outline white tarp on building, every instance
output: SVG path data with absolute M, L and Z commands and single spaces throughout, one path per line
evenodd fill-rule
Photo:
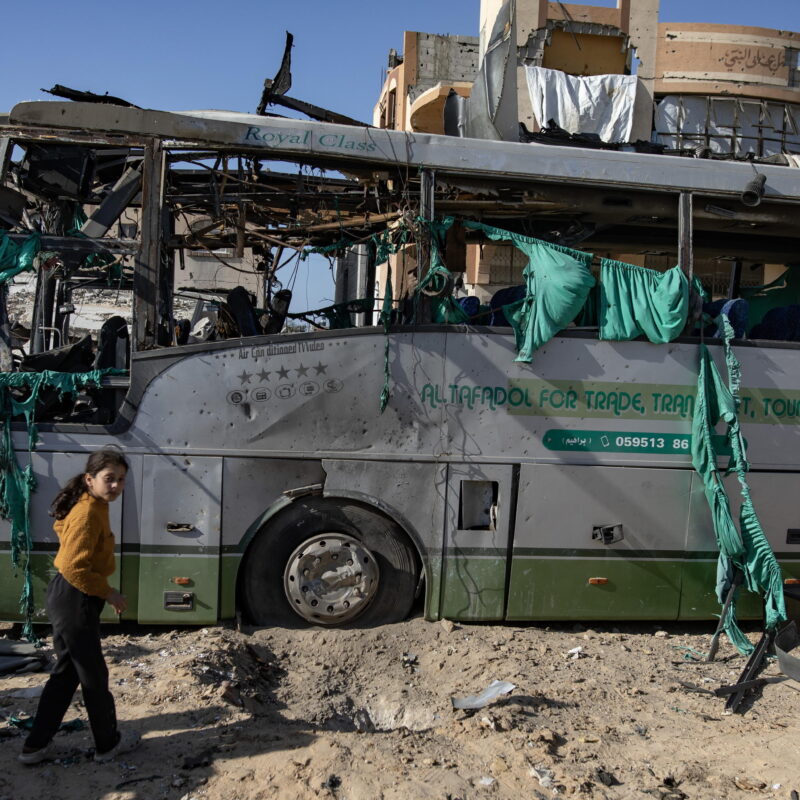
M 557 70 L 528 66 L 526 70 L 527 81 L 534 114 L 542 128 L 552 119 L 558 126 L 571 133 L 596 133 L 606 143 L 630 142 L 633 120 L 637 81 L 636 76 L 616 74 L 576 77 Z

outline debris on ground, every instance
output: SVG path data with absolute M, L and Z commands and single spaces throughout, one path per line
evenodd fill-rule
M 507 681 L 493 680 L 480 694 L 472 696 L 456 697 L 450 698 L 454 709 L 480 709 L 487 705 L 500 696 L 508 693 L 516 689 L 515 685 Z
M 552 798 L 694 800 L 764 797 L 787 800 L 796 785 L 796 743 L 800 734 L 800 694 L 771 659 L 758 677 L 766 680 L 756 695 L 747 695 L 736 715 L 723 716 L 726 699 L 715 691 L 735 683 L 746 660 L 723 639 L 715 662 L 681 658 L 683 652 L 705 652 L 714 625 L 667 625 L 654 630 L 653 625 L 480 625 L 432 623 L 418 618 L 382 628 L 345 630 L 268 628 L 242 632 L 226 627 L 171 629 L 121 625 L 104 629 L 104 646 L 119 719 L 143 733 L 143 745 L 120 762 L 98 767 L 91 759 L 92 739 L 79 693 L 65 718 L 68 725 L 84 724 L 83 730 L 58 734 L 59 759 L 25 769 L 16 762 L 27 722 L 34 713 L 46 673 L 3 676 L 0 700 L 0 798 L 59 796 L 65 800 L 140 798 L 210 800 L 359 800 Z M 453 713 L 453 698 L 478 700 L 484 694 L 485 706 Z M 513 690 L 487 697 L 499 674 Z M 44 629 L 42 653 L 50 654 Z

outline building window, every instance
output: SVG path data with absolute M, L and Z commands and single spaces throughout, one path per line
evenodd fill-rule
M 390 129 L 394 129 L 396 125 L 396 90 L 393 89 L 388 93 L 387 108 L 386 128 Z
M 786 48 L 785 54 L 785 58 L 788 70 L 788 87 L 800 87 L 800 49 Z

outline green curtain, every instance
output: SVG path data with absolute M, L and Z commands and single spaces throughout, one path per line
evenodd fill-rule
M 34 259 L 41 247 L 41 236 L 39 232 L 33 232 L 20 246 L 12 241 L 6 231 L 0 231 L 0 285 L 5 283 L 18 274 L 24 271 L 33 269 Z
M 419 217 L 418 222 L 429 227 L 431 234 L 430 241 L 431 253 L 430 266 L 427 272 L 415 289 L 415 301 L 427 289 L 437 288 L 435 284 L 439 284 L 439 294 L 429 295 L 433 322 L 444 324 L 462 324 L 469 321 L 469 316 L 451 294 L 450 280 L 452 275 L 445 265 L 441 254 L 444 246 L 446 232 L 451 227 L 455 220 L 451 217 L 446 217 L 438 221 L 432 221 Z
M 678 265 L 663 273 L 650 269 L 603 258 L 601 264 L 599 321 L 600 328 L 599 337 L 605 340 L 629 340 L 644 335 L 653 343 L 664 343 L 671 341 L 681 334 L 686 325 L 689 303 L 689 281 Z
M 590 289 L 586 302 L 575 319 L 574 324 L 579 327 L 597 327 L 599 324 L 600 284 L 598 283 Z
M 737 569 L 742 571 L 748 590 L 764 594 L 766 628 L 771 630 L 786 619 L 781 570 L 763 531 L 752 501 L 746 475 L 749 468 L 738 418 L 740 376 L 740 365 L 730 345 L 734 330 L 724 315 L 719 320 L 723 331 L 728 379 L 728 387 L 723 381 L 705 345 L 701 344 L 696 403 L 692 423 L 692 464 L 702 478 L 720 553 L 718 561 L 716 592 L 719 602 L 723 604 L 731 588 Z M 727 424 L 726 436 L 732 454 L 725 473 L 736 472 L 742 499 L 738 531 L 731 514 L 729 501 L 712 443 L 714 428 L 719 420 Z M 736 599 L 735 595 L 722 622 L 726 634 L 739 651 L 746 654 L 752 651 L 752 645 L 739 628 L 736 619 Z
M 518 354 L 515 361 L 530 363 L 534 352 L 571 323 L 583 309 L 595 280 L 589 269 L 593 255 L 468 220 L 461 222 L 467 228 L 482 231 L 490 240 L 509 241 L 529 259 L 523 274 L 526 285 L 526 295 L 524 299 L 503 308 L 506 317 L 514 329 Z
M 389 262 L 389 256 L 395 253 L 408 240 L 408 229 L 402 224 L 400 231 L 399 240 L 395 243 L 392 239 L 391 233 L 388 229 L 381 234 L 372 236 L 370 242 L 375 251 L 375 267 L 385 262 L 387 263 L 387 270 L 382 307 L 379 317 L 379 321 L 384 330 L 384 380 L 379 399 L 380 414 L 384 412 L 390 397 L 390 381 L 391 375 L 389 353 L 390 340 L 389 335 L 389 329 L 394 301 L 393 295 L 391 262 Z

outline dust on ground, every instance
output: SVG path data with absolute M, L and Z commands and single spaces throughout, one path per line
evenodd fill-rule
M 736 715 L 724 715 L 724 701 L 708 691 L 735 682 L 745 662 L 724 640 L 715 663 L 694 660 L 707 649 L 711 626 L 465 625 L 416 619 L 368 630 L 270 629 L 241 632 L 231 628 L 162 629 L 129 627 L 110 629 L 103 640 L 120 721 L 143 732 L 141 749 L 108 764 L 93 763 L 89 730 L 57 735 L 60 760 L 26 768 L 15 760 L 24 735 L 7 721 L 34 713 L 37 699 L 23 696 L 46 681 L 44 672 L 0 678 L 0 800 L 258 800 L 262 798 L 352 800 L 466 800 L 474 798 L 658 798 L 662 800 L 774 797 L 788 800 L 800 785 L 800 685 L 781 677 L 774 662 L 762 673 L 772 681 Z M 512 682 L 516 688 L 478 711 L 454 711 L 450 697 L 478 694 L 496 679 Z M 87 720 L 78 694 L 66 718 Z

